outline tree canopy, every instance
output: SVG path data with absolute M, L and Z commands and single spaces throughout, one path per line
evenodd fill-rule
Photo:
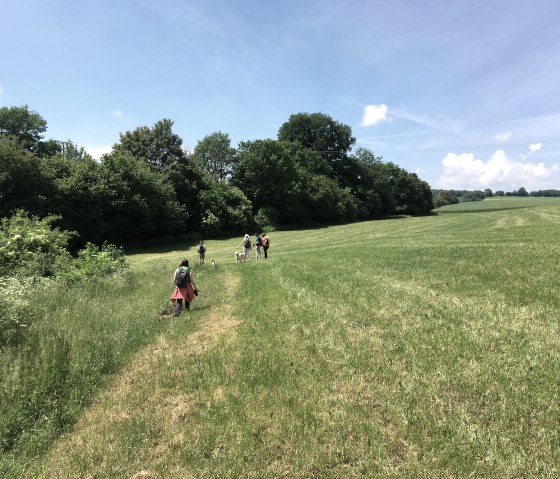
M 59 143 L 53 140 L 42 141 L 44 134 L 47 129 L 47 122 L 41 115 L 34 111 L 30 111 L 28 105 L 24 105 L 19 107 L 4 107 L 0 108 L 0 137 L 12 137 L 16 139 L 24 150 L 29 152 L 33 152 L 40 156 L 51 156 L 58 153 L 61 147 Z
M 335 163 L 345 158 L 356 141 L 349 126 L 338 122 L 334 120 L 328 115 L 321 113 L 300 113 L 291 115 L 288 121 L 281 126 L 278 133 L 278 140 L 285 141 L 297 142 L 304 148 L 310 149 L 319 153 L 324 160 L 327 170 L 323 172 L 332 174 L 332 168 Z
M 173 122 L 169 119 L 162 119 L 154 124 L 153 127 L 142 126 L 130 131 L 121 134 L 119 143 L 115 144 L 113 148 L 116 153 L 128 152 L 133 156 L 143 161 L 149 165 L 157 169 L 164 169 L 176 163 L 183 161 L 185 156 L 182 147 L 182 139 L 172 131 Z
M 233 171 L 236 151 L 231 145 L 229 134 L 218 131 L 206 136 L 199 142 L 195 148 L 194 153 L 195 158 L 203 169 L 217 179 L 221 181 L 225 180 L 230 177 Z
M 300 113 L 292 116 L 280 127 L 277 139 L 243 141 L 234 149 L 227 133 L 218 131 L 205 136 L 190 153 L 182 147 L 183 141 L 173 130 L 173 122 L 168 119 L 159 120 L 152 127 L 142 126 L 123 133 L 111 152 L 97 161 L 71 141 L 43 140 L 47 122 L 40 115 L 25 106 L 0 109 L 0 217 L 8 217 L 22 209 L 41 218 L 56 214 L 61 227 L 78 233 L 69 240 L 75 249 L 89 242 L 100 244 L 104 241 L 120 244 L 186 235 L 236 233 L 253 229 L 371 219 L 396 214 L 426 214 L 433 208 L 431 190 L 426 182 L 365 148 L 351 149 L 355 143 L 351 128 L 322 113 Z

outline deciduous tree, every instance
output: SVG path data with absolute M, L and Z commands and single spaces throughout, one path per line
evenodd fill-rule
M 130 131 L 128 131 L 120 135 L 120 142 L 113 146 L 113 150 L 118 153 L 128 152 L 136 158 L 140 159 L 152 167 L 161 171 L 176 163 L 181 162 L 184 158 L 184 153 L 182 147 L 182 139 L 172 131 L 173 122 L 168 119 L 164 119 L 155 123 L 153 127 L 142 126 Z
M 236 150 L 231 147 L 230 139 L 228 134 L 218 131 L 206 136 L 199 142 L 195 148 L 194 153 L 195 158 L 203 169 L 220 181 L 227 179 L 233 171 Z
M 23 148 L 27 151 L 35 151 L 40 143 L 47 128 L 47 123 L 40 114 L 34 111 L 30 111 L 27 105 L 19 107 L 4 107 L 0 108 L 0 136 L 12 136 L 17 138 Z
M 327 115 L 322 113 L 298 113 L 290 116 L 289 120 L 280 127 L 278 134 L 278 140 L 283 141 L 298 142 L 301 146 L 318 152 L 325 161 L 323 170 L 316 173 L 325 173 L 332 177 L 334 173 L 333 169 L 337 163 L 345 158 L 356 141 L 352 134 L 350 126 L 337 122 Z

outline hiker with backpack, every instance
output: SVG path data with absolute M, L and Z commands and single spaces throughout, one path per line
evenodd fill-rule
M 175 289 L 170 298 L 171 300 L 176 302 L 176 305 L 174 315 L 176 317 L 181 313 L 183 306 L 183 301 L 185 301 L 185 309 L 190 310 L 190 302 L 199 294 L 191 271 L 189 267 L 189 263 L 187 259 L 182 259 L 182 260 L 179 266 L 175 271 L 173 278 Z
M 255 244 L 254 242 L 256 249 L 256 258 L 258 261 L 261 257 L 262 237 L 257 233 L 255 235 Z
M 262 244 L 264 252 L 264 258 L 267 259 L 267 253 L 270 245 L 270 241 L 266 233 L 262 233 Z
M 245 235 L 242 241 L 239 245 L 238 247 L 244 246 L 243 247 L 243 252 L 244 260 L 248 260 L 249 258 L 249 253 L 252 248 L 251 246 L 251 242 L 249 234 L 245 234 Z
M 199 262 L 201 265 L 204 264 L 206 248 L 202 240 L 200 242 L 197 248 L 197 251 L 199 255 Z

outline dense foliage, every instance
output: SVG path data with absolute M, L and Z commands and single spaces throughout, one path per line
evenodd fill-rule
M 100 246 L 89 243 L 73 257 L 68 250 L 68 243 L 75 233 L 63 230 L 56 226 L 61 217 L 51 215 L 44 218 L 30 217 L 23 211 L 18 211 L 14 216 L 3 218 L 0 222 L 0 345 L 18 343 L 23 329 L 30 322 L 26 319 L 29 296 L 36 294 L 43 286 L 51 288 L 47 283 L 58 283 L 61 287 L 106 277 L 125 271 L 127 266 L 122 249 L 106 243 Z
M 371 151 L 363 148 L 350 152 L 355 142 L 350 128 L 321 113 L 292 115 L 280 128 L 277 139 L 257 140 L 239 143 L 238 149 L 231 147 L 228 133 L 215 132 L 208 135 L 190 152 L 182 148 L 182 140 L 173 130 L 173 121 L 166 119 L 122 133 L 112 152 L 95 161 L 81 148 L 69 141 L 42 140 L 48 124 L 39 114 L 25 107 L 0 107 L 0 217 L 9 216 L 22 209 L 41 218 L 51 215 L 59 215 L 61 228 L 78 233 L 69 242 L 74 251 L 89 242 L 123 244 L 191 235 L 225 233 L 286 226 L 362 220 L 397 214 L 427 214 L 434 206 L 428 184 L 394 164 L 384 162 Z

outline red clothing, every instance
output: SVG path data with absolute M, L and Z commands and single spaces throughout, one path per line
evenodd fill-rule
M 176 287 L 170 298 L 170 299 L 174 300 L 181 299 L 191 302 L 195 297 L 195 295 L 191 284 L 189 283 L 184 287 Z

